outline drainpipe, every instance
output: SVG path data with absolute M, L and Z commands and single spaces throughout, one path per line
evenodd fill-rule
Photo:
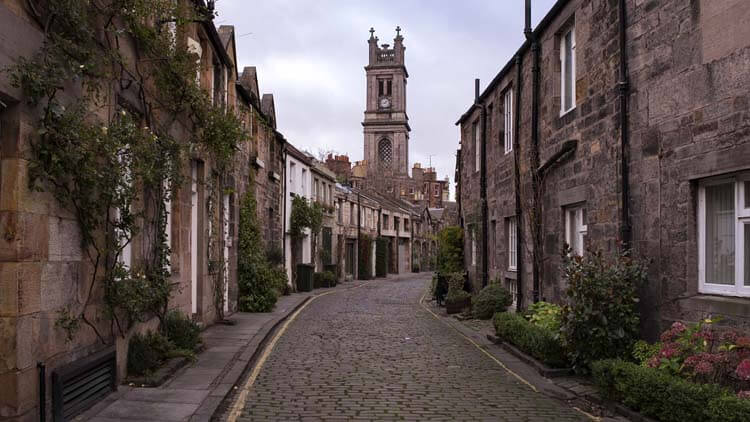
M 286 237 L 287 229 L 286 231 L 287 191 L 286 167 L 287 159 L 287 151 L 285 142 L 282 146 L 282 171 L 281 169 L 282 179 L 280 189 L 282 193 L 283 202 L 282 225 L 282 251 L 284 266 L 286 266 L 287 249 L 286 246 Z M 254 186 L 250 186 L 250 189 L 254 189 Z M 290 266 L 290 273 L 291 271 L 291 266 L 293 262 Z M 272 161 L 273 157 L 271 157 Z
M 516 95 L 514 131 L 513 145 L 514 165 L 514 184 L 516 227 L 517 234 L 516 239 L 517 262 L 516 265 L 516 288 L 517 292 L 516 305 L 516 311 L 521 312 L 523 308 L 522 304 L 524 295 L 523 292 L 524 258 L 524 235 L 523 212 L 521 201 L 520 152 L 520 117 L 522 86 L 522 55 L 518 54 L 515 58 L 516 74 L 516 82 L 515 89 Z
M 543 246 L 539 240 L 541 236 L 541 205 L 539 199 L 539 191 L 540 187 L 538 170 L 539 166 L 539 92 L 540 68 L 539 64 L 540 54 L 540 47 L 536 36 L 531 29 L 531 0 L 525 0 L 525 24 L 524 33 L 527 39 L 531 43 L 532 61 L 532 104 L 531 127 L 531 158 L 532 206 L 533 212 L 530 224 L 537 228 L 532 233 L 533 241 L 532 256 L 533 298 L 534 304 L 540 300 L 540 259 Z
M 626 7 L 625 0 L 619 0 L 619 39 L 620 61 L 620 78 L 618 83 L 620 104 L 620 110 L 621 160 L 620 165 L 621 169 L 621 237 L 624 249 L 629 249 L 632 235 L 629 214 L 629 184 L 628 167 L 629 147 L 628 104 L 629 86 L 627 62 L 626 31 L 627 24 Z
M 480 170 L 480 196 L 482 223 L 482 272 L 481 276 L 482 288 L 488 284 L 488 216 L 487 193 L 486 170 L 486 122 L 487 118 L 486 107 L 479 103 L 480 81 L 477 77 L 475 80 L 475 105 L 480 108 L 481 135 Z
M 37 362 L 38 373 L 39 397 L 39 422 L 46 422 L 46 365 L 42 362 Z
M 462 230 L 464 227 L 464 220 L 462 212 L 462 203 L 461 199 L 462 189 L 461 190 L 462 180 L 461 176 L 462 170 L 462 162 L 461 164 L 462 156 L 462 150 L 458 149 L 456 152 L 457 172 L 458 176 L 456 192 L 457 209 L 459 220 L 459 225 Z
M 357 279 L 359 279 L 360 270 L 359 267 L 359 263 L 360 259 L 359 254 L 361 250 L 361 196 L 359 191 L 357 194 L 357 255 L 357 265 L 356 263 L 357 271 Z

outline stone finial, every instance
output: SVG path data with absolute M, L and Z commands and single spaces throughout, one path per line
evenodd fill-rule
M 402 29 L 401 30 L 400 26 L 397 26 L 396 29 L 396 36 L 394 40 L 397 42 L 399 42 L 403 40 L 403 37 L 400 33 Z
M 369 31 L 371 35 L 370 34 L 370 39 L 374 39 L 374 33 L 375 31 L 373 27 L 371 27 Z

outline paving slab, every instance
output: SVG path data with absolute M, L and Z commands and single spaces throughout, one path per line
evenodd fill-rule
M 169 380 L 158 388 L 134 388 L 130 386 L 120 386 L 118 390 L 74 419 L 78 421 L 101 422 L 125 422 L 129 421 L 160 422 L 199 420 L 209 420 L 217 407 L 243 374 L 250 359 L 272 329 L 311 297 L 321 291 L 281 296 L 273 312 L 267 313 L 237 313 L 229 317 L 236 325 L 212 325 L 202 332 L 205 349 L 193 363 L 181 369 Z

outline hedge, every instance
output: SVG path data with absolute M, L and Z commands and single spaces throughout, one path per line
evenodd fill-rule
M 474 316 L 479 319 L 486 320 L 491 319 L 496 312 L 505 312 L 512 302 L 511 294 L 505 289 L 497 284 L 490 284 L 482 289 L 475 297 L 472 301 Z
M 700 384 L 676 377 L 655 368 L 646 367 L 617 359 L 609 359 L 594 362 L 591 367 L 593 377 L 602 394 L 609 399 L 617 401 L 646 416 L 669 422 L 705 421 L 710 422 L 750 421 L 750 400 L 739 398 L 716 384 Z
M 388 250 L 388 240 L 383 237 L 379 237 L 376 241 L 376 277 L 387 277 Z
M 518 314 L 505 312 L 499 312 L 495 314 L 493 321 L 498 337 L 514 345 L 526 353 L 532 356 L 547 365 L 554 368 L 563 368 L 569 366 L 565 352 L 560 341 L 553 332 L 535 325 L 527 320 L 522 316 Z

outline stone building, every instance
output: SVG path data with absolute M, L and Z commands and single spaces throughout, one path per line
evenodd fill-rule
M 300 151 L 290 143 L 285 143 L 285 156 L 286 178 L 284 186 L 285 191 L 284 196 L 284 237 L 285 265 L 289 281 L 292 286 L 296 286 L 296 265 L 302 263 L 312 263 L 312 249 L 310 229 L 305 229 L 305 236 L 298 238 L 293 238 L 289 232 L 291 220 L 293 199 L 298 196 L 308 201 L 311 197 L 311 190 L 312 178 L 311 174 L 312 158 Z
M 434 207 L 442 207 L 443 200 L 448 200 L 449 183 L 447 179 L 439 180 L 433 167 L 424 169 L 416 162 L 409 175 L 409 134 L 411 130 L 407 113 L 406 93 L 408 73 L 405 64 L 405 47 L 403 43 L 404 37 L 400 34 L 401 28 L 397 27 L 393 47 L 389 44 L 378 45 L 379 38 L 374 35 L 375 31 L 371 28 L 369 42 L 369 62 L 365 68 L 366 76 L 366 106 L 362 123 L 364 135 L 364 160 L 356 162 L 351 172 L 351 185 L 362 189 L 375 191 L 385 196 L 406 200 L 416 204 Z M 332 159 L 329 164 L 339 168 L 344 166 Z
M 312 185 L 311 200 L 315 202 L 321 206 L 323 213 L 322 230 L 318 235 L 313 258 L 313 262 L 317 271 L 324 271 L 326 265 L 334 265 L 337 263 L 333 254 L 334 249 L 335 207 L 335 193 L 336 175 L 331 171 L 327 169 L 324 163 L 314 159 L 311 167 L 312 177 Z
M 49 192 L 29 190 L 29 168 L 35 159 L 30 145 L 38 139 L 38 110 L 29 107 L 22 91 L 12 84 L 7 72 L 0 72 L 0 232 L 0 373 L 0 420 L 37 421 L 40 402 L 44 402 L 49 413 L 58 403 L 53 398 L 52 374 L 103 358 L 116 369 L 115 384 L 125 375 L 128 342 L 131 334 L 158 327 L 156 318 L 135 325 L 122 336 L 116 333 L 105 308 L 103 286 L 98 281 L 90 285 L 94 266 L 81 246 L 82 232 L 74 212 Z M 174 48 L 186 49 L 198 59 L 197 83 L 214 106 L 236 114 L 243 120 L 251 142 L 243 142 L 229 170 L 220 169 L 213 155 L 198 148 L 190 149 L 182 165 L 182 184 L 170 187 L 172 193 L 165 201 L 166 217 L 165 238 L 170 251 L 170 281 L 175 285 L 168 307 L 180 310 L 204 326 L 234 311 L 237 303 L 236 262 L 238 202 L 249 187 L 247 178 L 254 167 L 259 213 L 269 239 L 281 239 L 281 200 L 284 169 L 281 160 L 283 138 L 275 129 L 272 101 L 259 99 L 256 78 L 251 70 L 244 77 L 245 85 L 238 83 L 233 27 L 216 28 L 209 18 L 174 27 Z M 21 57 L 31 57 L 43 44 L 45 9 L 38 9 L 21 0 L 4 0 L 0 4 L 0 69 L 13 64 Z M 147 113 L 140 98 L 157 102 L 161 94 L 146 87 L 141 91 L 136 80 L 123 81 L 108 88 L 114 104 L 90 112 L 106 122 L 125 109 L 138 116 Z M 152 238 L 142 231 L 123 247 L 119 260 L 128 269 L 139 265 L 149 257 L 154 247 Z M 175 115 L 169 135 L 184 145 L 191 143 L 193 126 L 187 116 Z M 91 325 L 84 324 L 71 336 L 57 323 L 65 312 L 86 315 Z M 130 66 L 138 63 L 147 73 L 151 63 L 136 60 L 134 42 L 122 35 L 116 44 Z M 37 362 L 46 366 L 46 390 L 40 394 Z M 76 95 L 77 89 L 66 89 L 66 95 Z M 156 113 L 157 120 L 166 117 Z
M 351 163 L 347 155 L 337 155 L 329 154 L 326 158 L 325 164 L 327 168 L 335 174 L 336 178 L 339 182 L 346 183 L 351 176 Z
M 745 1 L 733 0 L 587 2 L 582 0 L 559 0 L 533 31 L 527 20 L 526 41 L 481 94 L 477 85 L 475 102 L 459 120 L 461 139 L 457 165 L 460 218 L 466 231 L 465 260 L 475 289 L 497 278 L 517 294 L 523 307 L 536 300 L 562 301 L 565 286 L 560 273 L 561 250 L 566 243 L 579 255 L 591 249 L 614 251 L 622 245 L 630 246 L 635 255 L 651 259 L 648 285 L 644 288 L 642 306 L 644 335 L 652 337 L 673 320 L 696 320 L 706 315 L 723 316 L 726 323 L 750 329 L 750 261 L 747 190 L 750 165 L 750 122 L 747 87 L 750 82 L 750 37 L 745 22 L 750 11 Z
M 262 229 L 264 245 L 270 255 L 283 256 L 283 231 L 284 157 L 285 138 L 276 129 L 276 117 L 272 94 L 260 94 L 256 67 L 245 67 L 240 75 L 237 86 L 238 98 L 247 111 L 242 114 L 244 127 L 250 138 L 243 146 L 241 154 L 236 161 L 246 171 L 241 174 L 243 182 L 250 180 L 251 175 L 255 188 L 254 192 L 257 204 L 257 213 L 259 224 Z M 264 110 L 262 104 L 262 98 L 266 98 Z

